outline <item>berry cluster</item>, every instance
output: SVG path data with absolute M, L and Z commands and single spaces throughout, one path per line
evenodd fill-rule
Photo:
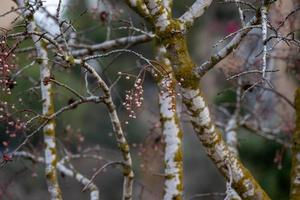
M 129 118 L 135 119 L 136 117 L 136 110 L 141 107 L 144 99 L 143 96 L 143 91 L 144 93 L 143 86 L 143 82 L 145 74 L 145 71 L 141 71 L 139 75 L 137 77 L 126 73 L 118 72 L 119 77 L 124 76 L 126 80 L 130 80 L 132 78 L 130 77 L 135 77 L 135 80 L 133 89 L 125 91 L 125 100 L 123 103 L 123 105 L 128 113 Z M 127 124 L 130 122 L 126 121 L 125 124 Z
M 135 119 L 136 117 L 136 115 L 135 110 L 141 107 L 143 100 L 143 92 L 144 92 L 142 84 L 142 80 L 141 78 L 137 78 L 134 84 L 134 88 L 126 91 L 125 101 L 123 104 L 128 112 L 129 112 L 129 117 Z M 127 76 L 126 79 L 128 79 Z
M 11 72 L 16 68 L 15 64 L 11 64 L 11 60 L 15 57 L 15 54 L 12 53 L 10 49 L 7 45 L 5 40 L 2 40 L 0 43 L 0 83 L 2 90 L 1 92 L 6 94 L 9 95 L 11 94 L 11 90 L 14 86 L 16 83 L 11 77 Z
M 15 57 L 12 49 L 8 46 L 6 40 L 2 39 L 0 42 L 0 83 L 1 87 L 0 96 L 0 124 L 2 128 L 4 128 L 6 135 L 1 135 L 1 144 L 6 150 L 9 146 L 10 140 L 4 138 L 15 138 L 20 131 L 24 130 L 25 126 L 23 122 L 18 118 L 13 117 L 13 113 L 16 113 L 16 106 L 10 102 L 11 98 L 12 90 L 16 84 L 12 77 L 14 70 L 16 70 L 16 65 L 12 62 Z

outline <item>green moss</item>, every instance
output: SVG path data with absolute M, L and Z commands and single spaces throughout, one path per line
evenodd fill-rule
M 53 129 L 47 129 L 45 130 L 44 131 L 44 135 L 49 136 L 55 136 L 55 130 Z
M 169 180 L 174 178 L 174 175 L 172 174 L 166 174 L 165 177 L 166 180 Z
M 41 44 L 41 46 L 45 51 L 47 49 L 48 43 L 46 40 L 42 39 L 40 40 Z
M 57 155 L 57 151 L 56 148 L 50 148 L 51 154 L 53 155 Z M 54 168 L 56 166 L 57 162 L 57 158 L 55 158 L 52 162 L 51 164 Z
M 69 65 L 70 66 L 71 66 L 75 64 L 75 60 L 73 56 L 69 55 L 67 55 L 65 56 L 65 60 Z
M 51 171 L 52 172 L 48 172 L 46 175 L 46 179 L 50 181 L 51 182 L 55 182 L 56 178 L 55 173 Z
M 211 64 L 213 67 L 219 60 L 217 56 L 213 56 L 210 58 Z
M 176 187 L 178 191 L 182 192 L 183 190 L 183 173 L 182 170 L 179 174 L 179 178 L 180 182 L 177 186 L 178 187 Z
M 129 145 L 125 143 L 121 143 L 118 145 L 120 150 L 125 153 L 128 153 L 129 151 Z
M 193 62 L 190 57 L 187 46 L 186 42 L 186 38 L 181 34 L 175 34 L 173 37 L 169 38 L 165 41 L 165 46 L 167 47 L 168 57 L 172 65 L 174 72 L 176 80 L 181 83 L 182 87 L 187 88 L 197 88 L 199 84 L 199 79 L 194 73 L 195 64 Z
M 132 172 L 131 167 L 127 166 L 123 168 L 123 175 L 125 176 L 129 176 L 131 172 Z
M 43 63 L 43 59 L 39 57 L 38 57 L 35 59 L 38 65 L 39 63 L 40 65 Z
M 32 22 L 34 18 L 32 13 L 31 13 L 27 15 L 26 16 L 26 20 L 30 22 L 31 20 Z
M 181 162 L 182 162 L 183 158 L 182 151 L 182 147 L 180 144 L 174 158 L 174 162 L 178 162 L 176 163 Z

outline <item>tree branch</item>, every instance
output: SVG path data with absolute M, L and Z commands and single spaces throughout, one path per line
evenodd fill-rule
M 171 72 L 168 74 L 164 74 L 156 77 L 156 81 L 158 86 L 159 92 L 159 101 L 160 119 L 162 126 L 162 132 L 164 137 L 165 145 L 164 159 L 165 165 L 165 177 L 164 198 L 165 200 L 176 199 L 182 199 L 183 189 L 183 177 L 182 136 L 182 131 L 180 127 L 179 120 L 176 111 L 176 94 L 174 78 Z M 170 61 L 166 57 L 166 50 L 163 46 L 156 43 L 155 53 L 156 55 L 156 60 L 163 66 L 165 71 L 171 71 Z
M 80 60 L 78 61 L 77 59 L 77 64 L 80 64 L 89 72 L 95 77 L 100 88 L 103 90 L 104 94 L 103 100 L 107 107 L 109 112 L 109 114 L 115 135 L 118 145 L 118 147 L 122 154 L 124 160 L 123 171 L 124 179 L 123 190 L 123 194 L 122 199 L 125 200 L 131 200 L 132 198 L 132 193 L 133 181 L 134 175 L 132 167 L 132 162 L 129 145 L 125 136 L 122 129 L 121 123 L 118 116 L 116 109 L 116 107 L 113 102 L 109 88 L 103 80 L 92 66 L 85 62 Z
M 64 160 L 61 160 L 61 161 L 57 163 L 57 170 L 59 171 L 65 175 L 78 181 L 78 182 L 84 186 L 86 186 L 88 183 L 87 189 L 91 190 L 90 191 L 90 200 L 99 200 L 99 190 L 97 186 L 90 180 L 81 174 L 77 171 L 73 169 L 67 168 L 64 163 Z M 45 162 L 44 158 L 37 156 L 34 155 L 28 152 L 22 151 L 18 151 L 20 152 L 16 152 L 12 155 L 15 157 L 19 157 L 28 159 L 32 161 L 32 162 L 45 163 Z
M 57 160 L 56 139 L 55 126 L 56 124 L 54 119 L 52 119 L 47 122 L 43 128 L 44 141 L 45 147 L 45 168 L 46 178 L 48 186 L 48 190 L 50 194 L 52 200 L 62 200 L 61 192 L 58 181 L 57 172 Z M 51 82 L 45 81 L 51 77 L 51 71 L 50 67 L 48 63 L 48 55 L 47 51 L 43 46 L 42 42 L 37 35 L 32 35 L 32 39 L 35 45 L 37 53 L 37 57 L 39 58 L 40 70 L 40 78 L 41 90 L 43 105 L 43 112 L 42 110 L 44 116 L 50 116 L 55 112 L 54 109 L 53 88 Z M 29 23 L 27 27 L 28 31 L 35 31 L 37 28 L 34 21 L 33 14 L 29 10 L 25 10 L 23 14 L 26 20 L 33 19 Z M 25 5 L 24 0 L 18 0 L 19 6 L 24 7 Z
M 259 21 L 259 18 L 255 16 L 245 25 L 247 26 L 243 28 L 245 30 L 241 32 L 238 32 L 232 40 L 224 47 L 209 59 L 209 61 L 207 61 L 200 66 L 195 69 L 196 73 L 201 77 L 203 76 L 218 63 L 222 60 L 228 55 L 239 45 L 243 38 L 251 29 L 246 28 L 246 27 L 256 25 Z
M 292 137 L 292 158 L 291 177 L 290 183 L 291 185 L 290 194 L 290 198 L 291 200 L 295 200 L 300 198 L 300 159 L 299 161 L 300 155 L 300 88 L 298 88 L 295 93 L 295 97 L 296 117 L 296 127 Z
M 189 9 L 189 10 L 184 13 L 179 19 L 179 20 L 183 22 L 185 26 L 185 30 L 186 29 L 192 26 L 196 18 L 197 18 L 203 15 L 204 13 L 208 8 L 212 2 L 214 0 L 196 0 L 193 4 Z

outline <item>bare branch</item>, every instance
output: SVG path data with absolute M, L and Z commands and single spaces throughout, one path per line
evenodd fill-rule
M 54 119 L 48 121 L 43 128 L 44 139 L 45 149 L 45 170 L 49 194 L 50 192 L 51 199 L 58 200 L 62 199 L 61 191 L 58 182 L 57 171 L 57 162 L 56 139 L 55 126 L 56 124 Z M 48 63 L 48 55 L 47 51 L 43 46 L 40 39 L 37 35 L 32 35 L 32 39 L 36 47 L 37 55 L 40 59 L 40 77 L 41 91 L 43 103 L 43 115 L 48 116 L 54 114 L 54 107 L 53 90 L 51 82 L 47 82 L 45 81 L 51 77 L 51 71 L 50 67 Z M 33 31 L 37 28 L 34 21 L 30 21 L 27 28 L 29 31 Z M 30 19 L 31 12 L 26 10 L 24 11 L 24 17 Z M 18 4 L 22 7 L 26 6 L 24 0 L 18 0 Z
M 235 36 L 227 45 L 214 55 L 212 56 L 211 57 L 209 61 L 207 61 L 200 66 L 195 69 L 196 73 L 201 77 L 203 76 L 218 63 L 222 60 L 228 55 L 239 45 L 243 38 L 251 29 L 246 28 L 246 27 L 256 25 L 259 21 L 259 20 L 256 16 L 252 18 L 243 29 L 245 30 L 242 32 L 237 33 Z
M 144 2 L 144 0 L 125 0 L 128 6 L 132 8 L 134 10 L 142 17 L 146 19 L 151 18 L 151 16 L 149 16 L 149 11 L 146 6 Z
M 75 57 L 85 56 L 86 55 L 90 55 L 96 52 L 110 50 L 114 48 L 123 46 L 128 45 L 133 45 L 142 43 L 150 41 L 154 38 L 154 35 L 150 33 L 146 35 L 133 36 L 129 36 L 116 39 L 103 42 L 99 44 L 91 45 L 78 45 L 76 46 L 83 49 L 75 50 L 71 51 L 71 55 Z
M 267 62 L 267 30 L 267 5 L 265 4 L 265 0 L 262 0 L 263 4 L 261 8 L 262 28 L 262 33 L 263 51 L 263 56 L 262 73 L 262 77 L 265 78 L 266 78 Z
M 208 8 L 212 2 L 214 0 L 196 0 L 193 4 L 189 9 L 189 10 L 184 13 L 179 19 L 179 20 L 183 22 L 186 28 L 188 28 L 192 26 L 194 22 L 194 20 L 204 14 L 204 13 Z
M 73 178 L 83 185 L 86 186 L 87 186 L 87 188 L 90 192 L 90 200 L 99 200 L 99 191 L 97 186 L 90 180 L 78 172 L 73 169 L 69 168 L 67 168 L 62 160 L 57 163 L 57 170 L 64 174 L 65 175 L 71 178 Z M 22 158 L 29 159 L 33 162 L 44 163 L 44 158 L 37 156 L 34 155 L 28 152 L 22 151 L 18 151 L 13 154 L 14 157 L 20 157 Z
M 99 75 L 94 68 L 87 63 L 83 61 L 77 61 L 77 64 L 80 64 L 97 79 L 98 86 L 103 90 L 104 94 L 104 98 L 103 99 L 108 109 L 110 118 L 118 145 L 119 148 L 122 154 L 124 160 L 123 171 L 124 179 L 123 190 L 123 194 L 122 199 L 127 200 L 133 199 L 132 198 L 132 191 L 134 174 L 132 168 L 132 162 L 129 145 L 126 138 L 124 133 L 123 132 L 120 120 L 116 111 L 116 108 L 113 102 L 109 88 L 103 80 Z

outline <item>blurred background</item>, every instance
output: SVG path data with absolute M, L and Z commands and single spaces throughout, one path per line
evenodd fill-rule
M 118 72 L 129 74 L 130 80 L 123 75 L 113 88 L 112 92 L 124 130 L 131 146 L 136 177 L 134 187 L 134 199 L 163 199 L 163 139 L 161 134 L 159 121 L 157 88 L 150 74 L 146 73 L 143 82 L 145 100 L 141 109 L 136 111 L 137 119 L 130 119 L 122 104 L 125 99 L 125 93 L 133 88 L 135 77 L 141 70 L 141 65 L 137 58 L 129 54 L 122 54 L 99 59 L 93 63 L 97 70 L 108 84 L 114 83 L 118 78 Z M 75 109 L 64 113 L 56 119 L 59 152 L 63 155 L 63 147 L 76 154 L 90 148 L 104 159 L 102 160 L 81 159 L 71 161 L 79 171 L 89 177 L 106 162 L 122 159 L 117 148 L 105 105 L 92 103 L 80 105 Z M 141 29 L 147 29 L 147 25 L 121 1 L 104 0 L 100 1 L 64 0 L 62 10 L 63 18 L 71 21 L 82 41 L 88 44 L 93 44 L 128 35 L 128 30 L 119 29 L 132 24 Z M 238 132 L 240 158 L 253 174 L 272 199 L 284 200 L 288 199 L 290 164 L 290 157 L 289 148 L 266 139 L 241 127 Z M 246 69 L 252 69 L 259 65 L 261 42 L 258 30 L 254 30 L 252 39 L 248 35 L 237 52 L 221 63 L 205 77 L 201 84 L 214 115 L 213 118 L 220 121 L 227 121 L 217 108 L 235 102 L 236 81 L 226 81 L 229 76 Z M 226 189 L 225 180 L 205 154 L 184 113 L 184 108 L 178 103 L 181 110 L 182 127 L 184 131 L 184 199 L 223 199 L 224 196 L 212 196 L 197 198 L 192 197 L 197 194 L 210 193 L 223 193 Z M 212 46 L 223 37 L 241 28 L 241 24 L 236 5 L 232 3 L 223 3 L 215 1 L 204 16 L 199 19 L 187 36 L 191 55 L 196 63 L 201 64 L 213 53 L 225 45 L 228 40 L 216 47 Z M 0 199 L 7 200 L 39 200 L 48 196 L 44 175 L 43 166 L 20 159 L 14 159 L 0 169 Z M 36 64 L 23 71 L 12 91 L 12 96 L 0 96 L 18 109 L 30 109 L 37 112 L 41 112 L 41 99 L 38 87 L 39 81 L 39 68 Z M 272 105 L 278 104 L 269 100 L 267 105 L 261 104 L 264 109 L 258 114 L 266 121 L 266 125 L 273 127 L 279 127 L 285 130 L 282 137 L 289 138 L 293 129 L 294 111 L 283 103 L 275 109 Z M 122 189 L 122 174 L 119 168 L 109 168 L 97 177 L 94 182 L 99 186 L 101 199 L 121 199 Z M 79 66 L 68 70 L 53 64 L 53 73 L 56 79 L 72 87 L 81 94 L 86 94 L 85 79 Z M 293 93 L 297 85 L 297 79 L 292 66 L 285 66 L 281 63 L 280 73 L 272 75 L 276 89 L 293 102 Z M 65 199 L 89 199 L 89 192 L 82 192 L 82 186 L 75 181 L 61 174 L 59 179 Z M 24 138 L 22 133 L 12 138 L 6 136 L 7 126 L 6 122 L 0 121 L 0 151 L 5 152 L 5 142 L 9 142 L 9 149 L 13 150 Z M 72 94 L 60 87 L 55 87 L 55 95 L 56 109 L 66 105 L 74 100 Z M 37 153 L 42 152 L 42 135 L 38 132 L 24 149 Z M 192 0 L 180 1 L 174 0 L 173 10 L 175 18 L 181 16 L 193 2 Z M 153 59 L 153 42 L 135 46 L 130 48 L 148 58 Z M 23 22 L 15 19 L 16 13 L 0 18 L 0 27 L 10 29 Z M 15 63 L 19 69 L 32 63 L 32 53 L 17 53 Z M 258 91 L 255 89 L 247 94 L 244 103 L 252 110 L 257 101 L 257 95 Z M 0 15 L 10 10 L 15 4 L 8 0 L 1 0 Z M 294 5 L 286 2 L 279 6 L 284 9 L 280 18 L 286 16 Z M 255 78 L 245 77 L 244 85 L 252 85 Z M 29 40 L 21 43 L 20 48 L 30 47 L 33 43 Z M 270 21 L 278 17 L 278 12 L 272 11 L 269 15 Z M 46 5 L 55 9 L 55 1 L 48 0 Z M 255 5 L 259 5 L 259 1 L 250 1 Z M 246 13 L 247 19 L 254 13 Z M 299 57 L 293 63 L 299 64 Z M 15 41 L 7 41 L 11 46 Z M 246 56 L 248 62 L 243 62 Z M 13 30 L 18 32 L 18 27 Z M 88 80 L 93 83 L 92 79 Z

